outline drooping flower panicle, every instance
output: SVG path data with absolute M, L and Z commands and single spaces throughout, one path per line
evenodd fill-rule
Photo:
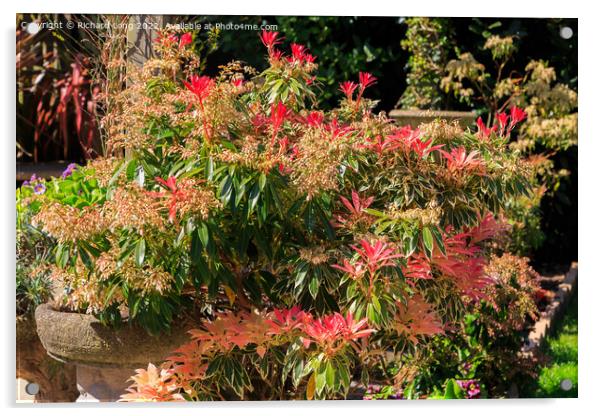
M 211 191 L 200 187 L 198 183 L 190 179 L 182 179 L 179 184 L 174 176 L 170 176 L 166 180 L 159 177 L 155 177 L 155 181 L 163 186 L 168 192 L 147 192 L 152 197 L 164 200 L 169 213 L 168 217 L 170 222 L 175 223 L 177 218 L 178 212 L 181 216 L 189 213 L 194 214 L 203 219 L 207 218 L 210 210 L 219 206 L 219 202 L 215 198 Z

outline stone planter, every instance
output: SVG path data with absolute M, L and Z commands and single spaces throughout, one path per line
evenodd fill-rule
M 16 320 L 16 361 L 17 401 L 52 402 L 73 402 L 79 394 L 76 388 L 76 371 L 74 366 L 56 361 L 49 357 L 41 343 L 36 332 L 36 321 L 28 315 L 17 315 Z M 30 383 L 37 385 L 38 394 L 30 394 L 25 387 Z
M 457 120 L 462 128 L 465 128 L 474 124 L 476 117 L 476 113 L 472 112 L 456 111 L 445 111 L 423 110 L 410 110 L 394 109 L 389 112 L 389 117 L 395 120 L 397 124 L 404 126 L 409 124 L 413 129 L 424 123 L 428 123 L 438 119 L 449 121 L 449 122 Z
M 130 383 L 128 379 L 135 374 L 135 369 L 147 367 L 149 362 L 159 364 L 179 346 L 190 340 L 187 331 L 193 325 L 183 325 L 173 328 L 171 334 L 154 337 L 141 328 L 127 325 L 117 329 L 104 326 L 94 317 L 90 315 L 57 311 L 51 305 L 45 304 L 38 307 L 35 314 L 38 334 L 42 344 L 51 357 L 61 362 L 72 364 L 76 367 L 77 388 L 80 394 L 76 401 L 81 402 L 108 402 L 117 401 Z

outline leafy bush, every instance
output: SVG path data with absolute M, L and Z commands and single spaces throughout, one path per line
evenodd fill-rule
M 547 193 L 549 198 L 555 196 L 557 205 L 571 205 L 565 194 L 555 195 L 570 174 L 566 168 L 556 168 L 551 156 L 577 145 L 577 93 L 564 84 L 555 82 L 557 73 L 542 60 L 533 60 L 527 64 L 522 75 L 514 71 L 509 72 L 507 67 L 517 50 L 514 37 L 489 36 L 483 46 L 490 54 L 493 64 L 490 69 L 475 59 L 471 52 L 460 53 L 458 59 L 450 60 L 446 66 L 446 75 L 441 81 L 441 86 L 445 91 L 454 93 L 461 101 L 471 105 L 482 105 L 486 121 L 481 121 L 482 126 L 493 124 L 497 114 L 513 105 L 522 106 L 528 116 L 527 121 L 521 126 L 516 141 L 511 145 L 529 156 L 533 171 L 530 179 L 534 187 L 538 187 L 535 199 L 519 198 L 513 200 L 507 207 L 508 217 L 513 227 L 510 249 L 521 254 L 529 254 L 543 244 L 544 236 L 541 230 L 541 198 Z
M 489 295 L 466 307 L 456 330 L 436 335 L 427 343 L 420 344 L 414 356 L 393 364 L 389 370 L 394 374 L 392 386 L 402 390 L 404 398 L 476 398 L 489 396 L 504 397 L 512 382 L 524 384 L 535 376 L 535 362 L 518 354 L 523 344 L 525 331 L 537 316 L 536 302 L 539 294 L 538 275 L 528 266 L 527 259 L 505 254 L 499 257 L 494 255 L 485 269 L 485 274 L 495 282 L 486 288 Z
M 34 175 L 30 180 L 25 182 L 22 188 L 17 189 L 16 198 L 17 215 L 16 252 L 16 311 L 19 316 L 32 316 L 37 306 L 48 301 L 51 296 L 51 284 L 44 266 L 50 259 L 53 243 L 52 239 L 31 225 L 32 207 L 28 203 L 28 197 L 36 193 L 42 195 L 45 191 L 45 183 Z
M 478 353 L 472 355 L 479 358 L 473 363 L 477 366 L 475 374 L 497 395 L 503 395 L 512 382 L 519 382 L 534 376 L 535 362 L 518 354 L 525 341 L 526 331 L 539 316 L 536 304 L 540 289 L 538 281 L 539 276 L 528 264 L 528 259 L 506 254 L 499 257 L 493 257 L 486 269 L 488 275 L 495 279 L 495 284 L 490 289 L 490 297 L 465 318 L 465 332 L 468 337 L 468 344 Z
M 513 228 L 507 243 L 508 249 L 518 254 L 535 256 L 537 261 L 557 262 L 559 258 L 566 260 L 575 256 L 576 238 L 571 230 L 576 228 L 576 168 L 577 122 L 577 94 L 569 86 L 577 82 L 567 74 L 574 73 L 571 60 L 560 63 L 555 56 L 542 49 L 542 36 L 555 45 L 552 50 L 570 53 L 576 44 L 564 40 L 560 43 L 551 35 L 570 22 L 555 20 L 528 23 L 519 19 L 477 19 L 412 18 L 407 20 L 408 30 L 402 44 L 410 53 L 408 64 L 408 86 L 398 104 L 408 107 L 456 109 L 474 109 L 483 119 L 482 126 L 495 128 L 497 114 L 506 111 L 513 105 L 524 108 L 529 117 L 513 140 L 513 146 L 529 156 L 532 168 L 531 181 L 535 191 L 531 198 L 518 197 L 506 206 L 506 215 Z M 449 59 L 452 48 L 456 51 L 457 59 Z M 564 82 L 557 82 L 557 70 Z M 479 48 L 471 48 L 470 44 L 478 44 Z M 549 65 L 554 61 L 556 69 Z
M 48 183 L 44 195 L 33 195 L 30 204 L 36 212 L 33 223 L 57 240 L 51 277 L 66 286 L 61 305 L 73 311 L 95 313 L 105 324 L 121 322 L 122 316 L 154 333 L 169 330 L 171 323 L 194 310 L 204 315 L 188 344 L 182 346 L 161 366 L 139 370 L 125 400 L 171 400 L 321 398 L 345 398 L 352 379 L 397 379 L 409 384 L 408 362 L 418 362 L 431 337 L 455 333 L 479 302 L 490 297 L 497 278 L 487 272 L 491 242 L 506 228 L 496 216 L 511 198 L 529 194 L 528 169 L 519 152 L 508 147 L 508 135 L 524 115 L 515 107 L 502 131 L 472 133 L 439 121 L 418 130 L 393 125 L 385 116 L 373 114 L 369 88 L 378 81 L 372 74 L 360 72 L 357 82 L 344 81 L 339 108 L 326 112 L 316 107 L 316 59 L 303 45 L 291 43 L 289 55 L 279 46 L 284 42 L 276 32 L 262 32 L 261 39 L 267 50 L 269 65 L 262 73 L 232 61 L 214 78 L 196 73 L 199 61 L 188 46 L 189 34 L 164 33 L 156 42 L 160 56 L 132 73 L 128 87 L 114 99 L 117 110 L 107 116 L 111 126 L 108 145 L 113 153 L 125 149 L 126 159 L 100 159 Z M 392 373 L 392 363 L 404 364 Z
M 401 46 L 410 53 L 406 66 L 407 72 L 407 87 L 396 106 L 406 108 L 435 109 L 444 107 L 445 101 L 445 95 L 439 86 L 445 72 L 445 64 L 449 61 L 450 43 L 450 31 L 446 19 L 438 18 L 413 17 L 406 20 L 408 27 L 405 38 L 401 42 Z

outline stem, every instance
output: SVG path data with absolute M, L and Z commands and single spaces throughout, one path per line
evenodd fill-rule
M 235 274 L 235 278 L 237 287 L 237 297 L 239 301 L 239 305 L 248 310 L 252 310 L 253 306 L 244 291 L 243 280 L 243 271 Z
M 369 281 L 368 298 L 371 299 L 371 295 L 373 290 L 374 274 L 373 272 L 370 272 Z
M 363 92 L 365 91 L 365 88 L 360 84 L 356 101 L 356 106 L 355 110 L 356 112 L 359 111 L 359 108 L 362 96 L 363 96 Z
M 201 115 L 204 133 L 207 141 L 209 142 L 210 140 L 210 136 L 208 130 L 207 122 L 206 120 L 204 107 L 203 103 L 201 99 L 199 99 L 199 104 L 201 111 Z

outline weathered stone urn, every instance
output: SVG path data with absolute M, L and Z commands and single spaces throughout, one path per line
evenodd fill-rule
M 389 112 L 389 117 L 395 120 L 398 125 L 409 125 L 415 128 L 424 123 L 428 123 L 437 119 L 441 119 L 450 122 L 457 120 L 462 128 L 465 128 L 472 125 L 476 119 L 476 112 L 454 111 L 415 110 L 394 109 Z
M 43 346 L 51 357 L 61 362 L 74 365 L 76 369 L 77 388 L 80 394 L 76 401 L 81 402 L 110 402 L 117 401 L 131 382 L 127 380 L 135 373 L 135 369 L 147 367 L 149 362 L 159 364 L 177 348 L 190 339 L 187 332 L 193 326 L 181 324 L 171 330 L 171 334 L 155 337 L 150 335 L 142 328 L 125 324 L 118 329 L 104 326 L 92 315 L 58 311 L 48 304 L 43 304 L 37 308 L 35 314 L 38 335 Z

